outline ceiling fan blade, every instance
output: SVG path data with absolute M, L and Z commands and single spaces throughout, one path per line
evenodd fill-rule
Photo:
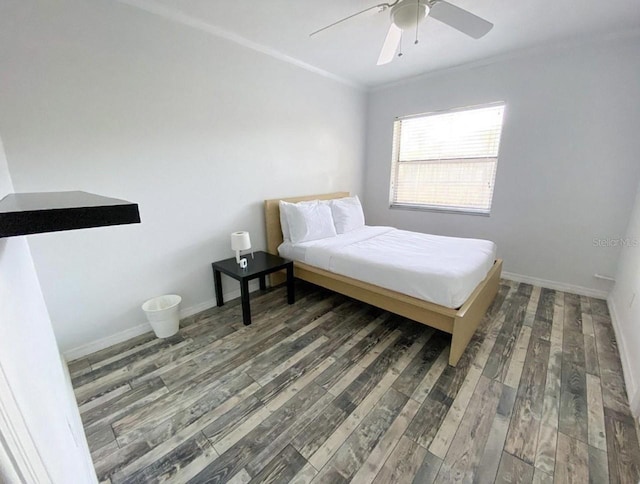
M 370 11 L 376 9 L 379 11 L 385 10 L 389 8 L 397 3 L 397 1 L 391 4 L 387 3 L 382 3 L 362 10 L 352 14 L 328 25 L 313 32 L 309 36 L 311 37 L 330 28 L 353 18 L 362 14 Z
M 402 35 L 402 30 L 392 23 L 390 27 L 381 50 L 377 63 L 377 65 L 381 65 L 386 64 L 392 61 L 400 43 Z
M 475 39 L 479 39 L 485 35 L 493 28 L 493 24 L 470 12 L 454 5 L 443 0 L 438 0 L 432 5 L 429 16 L 444 23 L 457 30 Z

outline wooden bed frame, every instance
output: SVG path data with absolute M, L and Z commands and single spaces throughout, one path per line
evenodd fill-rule
M 456 365 L 498 291 L 499 281 L 503 262 L 498 258 L 484 280 L 483 280 L 459 309 L 452 309 L 358 280 L 337 274 L 296 261 L 294 263 L 294 276 L 301 279 L 408 318 L 451 334 L 452 338 L 449 362 L 452 367 Z M 280 224 L 279 203 L 280 199 L 292 203 L 317 199 L 324 200 L 347 197 L 348 191 L 327 194 L 270 200 L 265 200 L 265 210 L 267 245 L 267 252 L 277 255 L 277 248 L 284 241 Z M 277 273 L 271 275 L 271 284 L 275 285 L 284 281 L 284 276 Z

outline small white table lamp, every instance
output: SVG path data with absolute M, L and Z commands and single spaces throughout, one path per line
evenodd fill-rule
M 239 231 L 231 234 L 231 247 L 236 253 L 236 262 L 242 266 L 240 256 L 241 250 L 247 250 L 251 249 L 251 243 L 249 233 L 246 231 Z M 246 268 L 246 261 L 244 265 Z

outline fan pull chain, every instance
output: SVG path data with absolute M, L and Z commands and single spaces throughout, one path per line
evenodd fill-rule
M 399 50 L 398 57 L 402 57 L 403 55 L 402 49 L 402 45 L 403 35 L 404 31 L 401 31 L 400 38 L 400 46 Z
M 420 18 L 420 9 L 421 3 L 420 5 L 420 0 L 418 0 L 417 4 L 416 17 L 416 23 L 415 40 L 414 45 L 416 45 L 419 43 L 418 36 L 418 29 Z

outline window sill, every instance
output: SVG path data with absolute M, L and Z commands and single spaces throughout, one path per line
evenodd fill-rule
M 388 208 L 395 210 L 423 211 L 432 212 L 467 215 L 490 217 L 490 211 L 484 211 L 461 208 L 449 207 L 440 207 L 424 205 L 400 204 L 391 204 Z

